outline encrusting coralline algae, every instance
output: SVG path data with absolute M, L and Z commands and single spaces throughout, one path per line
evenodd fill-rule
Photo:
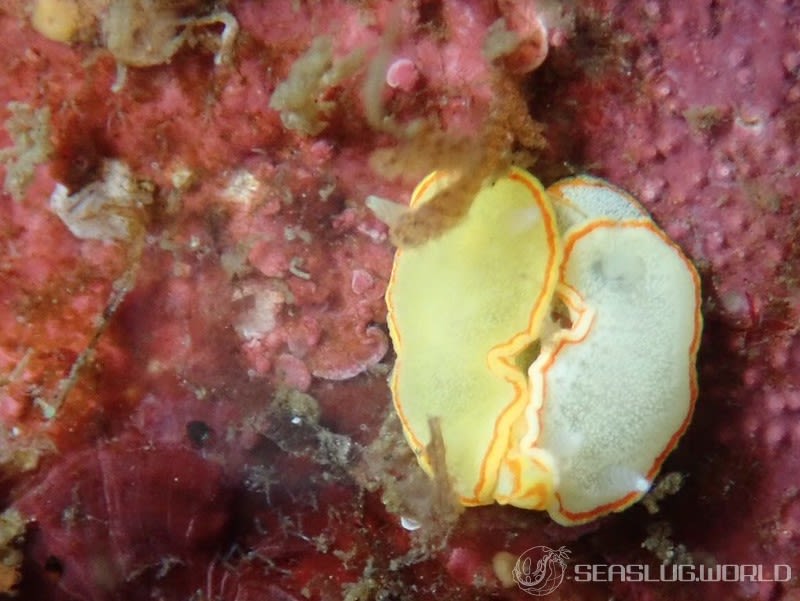
M 0 537 L 0 589 L 18 589 L 20 599 L 281 598 L 530 598 L 513 583 L 514 560 L 531 547 L 569 548 L 570 566 L 591 563 L 656 566 L 660 563 L 798 565 L 798 389 L 798 193 L 797 118 L 800 9 L 791 2 L 536 1 L 438 0 L 423 2 L 120 0 L 13 0 L 0 8 L 0 145 L 2 152 L 0 339 L 0 468 L 4 536 Z M 705 322 L 694 420 L 661 473 L 683 482 L 673 494 L 626 510 L 579 527 L 563 528 L 539 512 L 495 506 L 461 509 L 453 503 L 452 481 L 425 477 L 392 419 L 387 378 L 395 358 L 388 335 L 384 297 L 395 250 L 388 227 L 365 206 L 368 196 L 405 206 L 415 185 L 433 168 L 470 169 L 454 201 L 472 202 L 468 191 L 512 165 L 523 166 L 548 185 L 565 177 L 588 172 L 631 192 L 699 269 Z M 664 599 L 791 599 L 796 581 L 687 584 L 624 581 L 581 583 L 566 578 L 555 594 L 567 598 Z M 322 53 L 299 102 L 278 92 L 312 48 Z M 465 216 L 446 199 L 435 215 L 420 220 L 423 241 Z M 121 203 L 111 181 L 132 192 Z M 436 465 L 447 464 L 441 448 L 431 454 Z

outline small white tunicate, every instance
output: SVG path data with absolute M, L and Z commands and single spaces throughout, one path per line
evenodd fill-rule
M 239 170 L 234 172 L 225 188 L 222 192 L 222 196 L 227 200 L 249 206 L 257 199 L 261 193 L 263 186 L 262 182 L 252 173 L 246 170 Z
M 102 178 L 91 183 L 72 195 L 63 184 L 57 184 L 49 200 L 50 208 L 70 230 L 75 237 L 84 240 L 124 240 L 130 238 L 136 229 L 141 209 L 152 202 L 152 193 L 149 188 L 136 180 L 127 165 L 118 160 L 108 160 L 103 165 Z
M 400 521 L 403 528 L 408 531 L 414 531 L 418 530 L 421 526 L 420 522 L 411 518 L 406 517 L 401 515 Z
M 301 257 L 295 256 L 291 258 L 288 269 L 291 274 L 301 279 L 307 280 L 311 280 L 311 274 L 301 268 L 303 260 Z

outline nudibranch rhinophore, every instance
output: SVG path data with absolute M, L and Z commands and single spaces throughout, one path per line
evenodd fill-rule
M 406 436 L 422 467 L 431 474 L 429 419 L 439 418 L 450 479 L 463 505 L 501 503 L 547 511 L 554 520 L 565 525 L 580 524 L 631 505 L 644 494 L 689 424 L 697 394 L 695 363 L 702 326 L 699 277 L 692 264 L 632 197 L 602 180 L 585 175 L 560 181 L 546 191 L 532 175 L 516 168 L 483 188 L 462 223 L 418 248 L 398 249 L 387 294 L 390 331 L 398 358 L 390 381 L 394 403 Z M 424 204 L 449 177 L 436 171 L 421 182 L 412 195 L 411 208 Z

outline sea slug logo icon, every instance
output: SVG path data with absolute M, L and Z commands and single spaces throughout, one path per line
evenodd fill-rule
M 563 546 L 556 550 L 545 546 L 536 546 L 525 551 L 518 559 L 512 572 L 513 578 L 524 592 L 537 596 L 543 596 L 552 593 L 563 581 L 570 551 Z

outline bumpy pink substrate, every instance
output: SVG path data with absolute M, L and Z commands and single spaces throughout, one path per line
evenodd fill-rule
M 497 552 L 517 555 L 534 545 L 568 546 L 574 563 L 660 564 L 665 555 L 641 547 L 661 531 L 660 548 L 691 555 L 695 563 L 787 564 L 795 570 L 791 582 L 692 584 L 624 582 L 582 584 L 567 579 L 549 599 L 797 599 L 800 573 L 800 251 L 797 246 L 800 184 L 800 8 L 791 2 L 675 2 L 594 0 L 563 14 L 555 2 L 440 1 L 355 3 L 237 0 L 227 6 L 241 27 L 229 62 L 215 66 L 212 47 L 186 45 L 165 65 L 130 69 L 121 90 L 112 94 L 116 63 L 102 47 L 48 41 L 31 29 L 20 5 L 0 10 L 0 119 L 9 100 L 51 110 L 52 157 L 37 169 L 23 199 L 2 198 L 0 322 L 0 459 L 40 448 L 40 469 L 20 472 L 17 459 L 0 476 L 0 502 L 28 517 L 21 598 L 84 599 L 338 599 L 357 588 L 365 598 L 463 599 L 529 597 L 515 587 L 504 588 L 491 567 Z M 493 506 L 468 509 L 444 546 L 414 560 L 416 538 L 354 477 L 360 449 L 374 440 L 390 402 L 385 377 L 391 362 L 383 299 L 393 254 L 385 227 L 363 205 L 370 194 L 405 202 L 410 183 L 385 180 L 369 166 L 372 151 L 397 144 L 393 136 L 370 125 L 361 85 L 378 59 L 386 70 L 379 97 L 386 112 L 402 120 L 435 116 L 449 132 L 477 132 L 493 100 L 491 69 L 500 67 L 519 76 L 550 144 L 537 167 L 546 181 L 576 170 L 600 175 L 635 194 L 698 265 L 703 281 L 706 325 L 700 360 L 700 394 L 695 421 L 664 471 L 683 471 L 686 484 L 652 516 L 640 506 L 580 528 L 560 528 L 538 513 Z M 97 179 L 105 159 L 118 159 L 155 187 L 143 226 L 136 284 L 113 315 L 61 407 L 49 418 L 46 406 L 88 344 L 131 257 L 126 244 L 76 239 L 48 206 L 57 181 L 74 193 Z M 288 128 L 269 100 L 294 63 L 322 34 L 330 34 L 334 61 L 363 50 L 362 65 L 316 98 L 325 107 L 313 134 Z M 522 40 L 519 50 L 490 65 L 481 49 L 488 30 L 502 16 Z M 319 404 L 289 394 L 286 389 L 309 393 Z M 0 146 L 12 144 L 0 128 Z

